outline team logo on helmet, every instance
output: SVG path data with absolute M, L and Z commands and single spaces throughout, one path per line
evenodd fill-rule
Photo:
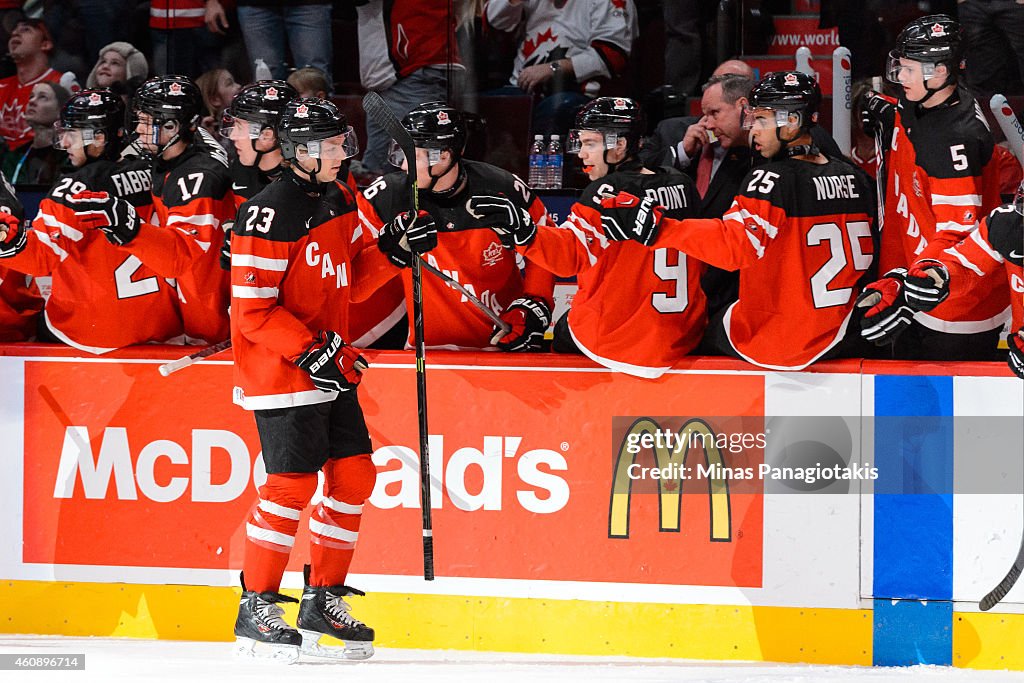
M 304 104 L 300 104 L 296 109 L 295 116 L 304 118 L 308 117 L 308 106 Z
M 627 103 L 624 99 L 620 98 L 616 98 L 613 103 L 614 109 L 627 109 L 628 107 Z
M 88 100 L 88 105 L 93 106 L 98 105 L 102 103 L 102 98 L 99 93 L 91 93 Z
M 931 26 L 931 33 L 933 37 L 941 37 L 947 35 L 945 29 L 940 23 L 936 23 Z
M 271 87 L 267 88 L 265 94 L 266 98 L 270 100 L 274 100 L 278 99 L 278 91 L 275 87 L 271 86 Z
M 446 125 L 451 123 L 450 117 L 448 113 L 444 111 L 440 111 L 437 115 L 438 124 Z
M 183 95 L 184 93 L 182 87 L 180 83 L 175 82 L 170 84 L 168 91 L 168 95 Z
M 798 79 L 795 73 L 789 73 L 785 75 L 784 82 L 785 86 L 794 86 L 798 84 Z

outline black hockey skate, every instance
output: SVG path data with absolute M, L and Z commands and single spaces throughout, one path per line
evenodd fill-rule
M 294 662 L 298 659 L 302 638 L 298 631 L 286 623 L 282 617 L 284 610 L 277 604 L 284 602 L 299 602 L 294 598 L 275 592 L 259 593 L 247 590 L 242 576 L 242 593 L 234 630 L 236 638 L 235 653 L 240 656 L 272 659 L 288 663 Z
M 347 586 L 314 587 L 309 585 L 309 565 L 304 572 L 306 585 L 301 600 L 297 622 L 298 630 L 302 638 L 301 650 L 303 654 L 319 657 L 365 660 L 373 656 L 374 630 L 350 615 L 350 607 L 343 598 L 349 595 L 363 596 L 363 592 Z M 324 634 L 345 642 L 343 647 L 320 645 L 319 640 Z

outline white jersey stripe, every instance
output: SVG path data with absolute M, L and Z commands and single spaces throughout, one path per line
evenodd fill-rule
M 232 253 L 231 258 L 231 266 L 254 267 L 263 270 L 281 272 L 287 271 L 288 259 L 272 259 L 248 254 Z
M 342 514 L 358 515 L 362 513 L 363 509 L 363 505 L 354 505 L 341 501 L 335 499 L 331 497 L 325 497 L 322 502 L 324 506 Z
M 981 206 L 982 202 L 982 197 L 976 194 L 968 195 L 945 195 L 931 194 L 932 205 L 972 206 Z
M 273 299 L 279 297 L 279 289 L 274 287 L 252 287 L 232 285 L 232 296 L 236 298 L 256 299 L 261 298 Z

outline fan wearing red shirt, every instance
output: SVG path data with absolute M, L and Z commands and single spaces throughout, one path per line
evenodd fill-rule
M 24 19 L 17 23 L 8 42 L 8 50 L 17 68 L 17 74 L 0 80 L 0 135 L 10 150 L 19 147 L 33 140 L 32 130 L 24 118 L 24 111 L 34 86 L 42 81 L 59 82 L 62 74 L 49 67 L 49 54 L 54 48 L 50 34 L 42 20 Z

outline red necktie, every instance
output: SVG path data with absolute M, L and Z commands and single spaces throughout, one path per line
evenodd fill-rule
M 697 190 L 702 199 L 706 193 L 711 179 L 714 161 L 714 154 L 713 145 L 709 144 L 703 146 L 698 163 L 696 177 Z

